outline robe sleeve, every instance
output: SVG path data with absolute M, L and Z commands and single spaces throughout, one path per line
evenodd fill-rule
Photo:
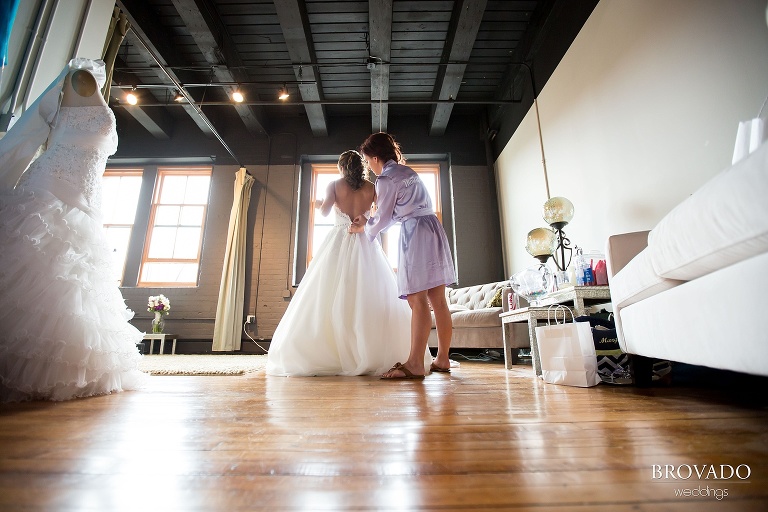
M 369 240 L 373 241 L 379 233 L 395 222 L 393 218 L 397 195 L 397 187 L 388 176 L 380 176 L 377 180 L 375 185 L 376 195 L 376 212 L 367 222 L 365 226 L 365 233 Z

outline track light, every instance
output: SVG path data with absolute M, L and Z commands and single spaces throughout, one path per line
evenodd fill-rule
M 238 88 L 233 91 L 232 96 L 232 100 L 238 103 L 240 103 L 244 101 L 244 96 L 241 91 Z
M 279 91 L 278 95 L 278 99 L 284 101 L 288 99 L 290 95 L 289 93 L 286 85 L 284 85 Z
M 181 102 L 184 101 L 185 98 L 184 97 L 178 90 L 174 90 L 173 97 L 173 101 L 177 102 Z
M 131 89 L 131 91 L 126 96 L 126 100 L 128 104 L 132 105 L 136 105 L 138 102 L 138 98 L 136 94 L 136 88 L 134 85 Z

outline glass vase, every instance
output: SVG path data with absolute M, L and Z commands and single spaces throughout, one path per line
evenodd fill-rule
M 152 321 L 152 333 L 162 333 L 164 328 L 164 323 L 163 316 L 162 312 L 156 311 L 154 313 L 154 318 Z

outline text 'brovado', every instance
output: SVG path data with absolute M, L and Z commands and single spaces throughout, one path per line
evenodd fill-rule
M 693 478 L 700 480 L 729 480 L 735 478 L 741 480 L 747 480 L 751 474 L 751 468 L 745 464 L 736 465 L 735 467 L 729 464 L 722 464 L 718 466 L 709 464 L 701 465 L 690 465 L 686 464 L 676 465 L 654 465 L 652 467 L 652 479 L 657 480 L 687 480 Z

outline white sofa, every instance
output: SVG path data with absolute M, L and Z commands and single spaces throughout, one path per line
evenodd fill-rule
M 508 310 L 508 295 L 511 291 L 508 280 L 479 285 L 457 288 L 446 288 L 446 295 L 451 313 L 453 328 L 451 348 L 503 348 L 503 338 L 502 323 L 499 315 L 504 311 Z M 525 336 L 512 335 L 511 348 L 526 348 L 530 346 L 526 332 Z M 488 302 L 494 297 L 498 289 L 502 290 L 502 307 L 487 307 Z M 433 314 L 432 321 L 432 329 L 429 336 L 428 343 L 430 347 L 437 347 L 437 337 Z
M 624 234 L 608 237 L 606 252 L 613 308 L 621 349 L 631 354 L 758 375 L 768 376 L 768 323 L 763 315 L 768 289 L 768 144 L 763 144 L 759 149 L 711 179 L 671 211 L 650 231 Z

